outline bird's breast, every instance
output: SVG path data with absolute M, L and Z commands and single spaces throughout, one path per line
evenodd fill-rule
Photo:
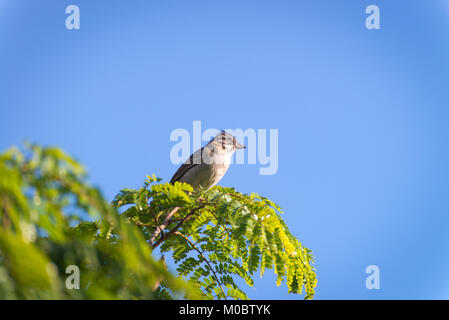
M 220 181 L 227 171 L 230 165 L 230 157 L 223 157 L 219 159 L 215 158 L 210 164 L 204 163 L 204 162 L 195 166 L 186 173 L 180 180 L 182 182 L 187 182 L 191 184 L 195 189 L 199 187 L 207 189 L 215 185 Z

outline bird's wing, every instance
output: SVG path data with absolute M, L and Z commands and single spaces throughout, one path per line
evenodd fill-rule
M 178 169 L 173 176 L 170 181 L 170 183 L 173 183 L 180 180 L 184 175 L 185 173 L 194 167 L 201 163 L 201 157 L 204 147 L 192 154 L 189 159 L 182 164 Z

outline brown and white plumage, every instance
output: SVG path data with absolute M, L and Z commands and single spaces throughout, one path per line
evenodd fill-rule
M 208 189 L 217 184 L 222 178 L 228 169 L 229 167 L 232 155 L 237 149 L 245 148 L 246 147 L 237 142 L 235 137 L 225 131 L 221 131 L 218 135 L 211 140 L 207 145 L 193 153 L 188 160 L 185 161 L 175 173 L 170 182 L 173 183 L 177 181 L 189 183 L 196 189 Z

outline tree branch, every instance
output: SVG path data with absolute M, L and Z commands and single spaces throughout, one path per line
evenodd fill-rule
M 207 203 L 202 203 L 197 207 L 193 208 L 178 224 L 163 237 L 161 237 L 154 243 L 150 242 L 152 243 L 152 248 L 154 249 L 158 246 L 165 240 L 169 238 L 171 236 L 188 220 L 192 217 L 194 213 L 203 208 L 206 204 Z
M 157 227 L 155 231 L 154 231 L 152 236 L 149 241 L 150 241 L 150 244 L 153 244 L 156 238 L 159 234 L 163 232 L 163 230 L 167 227 L 170 222 L 171 217 L 181 208 L 179 207 L 174 207 L 167 215 L 163 223 Z M 161 237 L 162 239 L 163 237 L 163 233 Z

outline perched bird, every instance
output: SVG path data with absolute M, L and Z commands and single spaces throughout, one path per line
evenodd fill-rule
M 222 130 L 221 132 L 210 141 L 207 145 L 193 153 L 188 160 L 184 162 L 171 179 L 170 183 L 173 183 L 177 181 L 189 183 L 195 190 L 200 189 L 209 189 L 219 182 L 228 170 L 233 153 L 238 149 L 243 149 L 247 147 L 237 142 L 234 136 Z
M 243 149 L 247 147 L 237 142 L 235 137 L 228 133 L 222 130 L 219 134 L 212 139 L 207 145 L 193 153 L 188 160 L 186 160 L 176 172 L 169 183 L 175 183 L 176 181 L 189 183 L 195 190 L 204 189 L 208 189 L 217 184 L 228 170 L 233 153 L 238 149 Z M 157 237 L 170 223 L 171 219 L 180 207 L 175 207 L 167 214 L 162 224 L 157 227 L 149 241 L 155 249 L 163 240 L 163 236 L 156 241 Z

